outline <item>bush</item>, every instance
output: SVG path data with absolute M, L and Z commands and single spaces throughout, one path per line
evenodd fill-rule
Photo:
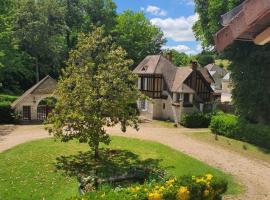
M 0 124 L 3 124 L 14 123 L 14 113 L 12 109 L 11 110 L 10 102 L 0 102 Z
M 208 128 L 210 124 L 212 115 L 214 114 L 210 113 L 205 113 L 199 112 L 195 112 L 191 114 L 188 114 L 184 115 L 181 121 L 181 125 L 182 125 L 188 128 Z
M 0 94 L 0 102 L 12 102 L 14 101 L 19 97 L 15 96 L 8 95 L 2 94 Z
M 224 135 L 224 136 L 250 143 L 258 146 L 261 147 L 270 149 L 270 127 L 268 126 L 256 124 L 252 124 L 247 121 L 240 118 L 234 115 L 230 114 L 219 114 L 217 115 L 212 117 L 210 128 L 213 133 L 220 135 Z
M 226 114 L 222 113 L 212 117 L 210 125 L 210 128 L 213 133 L 226 136 L 229 137 L 233 137 L 235 138 L 237 133 L 240 132 L 239 128 L 239 120 L 237 116 L 230 114 Z
M 214 177 L 210 174 L 203 176 L 193 177 L 195 176 L 190 177 L 190 176 L 179 178 L 181 179 L 171 178 L 162 182 L 157 182 L 153 181 L 142 185 L 134 185 L 128 188 L 121 188 L 102 190 L 95 192 L 90 193 L 83 197 L 72 198 L 69 200 L 80 200 L 87 199 L 91 200 L 98 199 L 117 200 L 121 199 L 130 200 L 157 200 L 161 199 L 168 200 L 186 200 L 190 199 L 195 200 L 209 200 L 207 199 L 219 200 L 221 199 L 221 195 L 225 193 L 227 189 L 227 183 L 225 180 Z

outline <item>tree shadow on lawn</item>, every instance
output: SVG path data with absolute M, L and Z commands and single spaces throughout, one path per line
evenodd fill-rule
M 134 153 L 127 150 L 122 150 L 100 149 L 100 160 L 95 160 L 92 151 L 84 152 L 80 152 L 76 155 L 64 156 L 57 157 L 55 166 L 58 171 L 62 171 L 66 174 L 70 176 L 83 177 L 93 176 L 93 174 L 100 179 L 107 179 L 113 177 L 121 176 L 129 174 L 136 169 L 143 169 L 148 172 L 147 176 L 155 176 L 164 175 L 165 170 L 169 168 L 174 168 L 173 166 L 169 166 L 161 169 L 160 165 L 161 159 L 150 159 L 141 160 L 138 155 Z

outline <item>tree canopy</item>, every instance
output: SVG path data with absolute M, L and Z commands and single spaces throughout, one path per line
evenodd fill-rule
M 137 12 L 127 11 L 117 15 L 116 8 L 116 4 L 111 0 L 5 0 L 0 2 L 0 88 L 0 92 L 19 93 L 29 88 L 38 78 L 40 79 L 49 74 L 54 78 L 58 78 L 62 67 L 65 68 L 70 51 L 76 47 L 79 33 L 88 33 L 92 31 L 94 27 L 103 27 L 105 35 L 112 35 L 115 43 L 124 48 L 128 55 L 128 58 L 134 60 L 134 64 L 130 67 L 131 69 L 141 61 L 146 55 L 160 53 L 161 47 L 165 42 L 162 31 L 150 23 L 149 19 L 146 18 L 142 12 Z
M 269 58 L 270 45 L 268 44 L 264 46 L 257 46 L 250 42 L 236 41 L 222 53 L 222 57 L 230 60 L 231 64 L 229 68 L 232 72 L 233 86 L 233 100 L 238 112 L 241 116 L 251 120 L 252 122 L 270 123 L 270 80 L 269 82 L 270 74 L 270 56 Z M 199 15 L 199 19 L 196 23 L 193 28 L 196 38 L 201 41 L 204 47 L 210 47 L 214 45 L 213 36 L 221 27 L 220 20 L 220 16 L 244 1 L 245 0 L 229 0 L 225 1 L 215 0 L 195 0 L 196 11 Z
M 127 51 L 128 57 L 134 60 L 134 67 L 148 55 L 157 54 L 161 52 L 161 48 L 165 43 L 166 41 L 163 36 L 163 32 L 158 28 L 150 23 L 150 21 L 146 18 L 142 12 L 135 12 L 128 10 L 119 15 L 116 19 L 116 25 L 114 28 L 112 33 L 117 44 L 123 47 Z
M 111 36 L 105 36 L 105 31 L 101 28 L 96 28 L 93 32 L 85 34 L 81 33 L 78 38 L 78 43 L 75 49 L 71 51 L 67 64 L 68 66 L 65 71 L 58 84 L 55 94 L 58 98 L 54 112 L 50 115 L 47 123 L 53 125 L 49 127 L 49 131 L 64 141 L 68 141 L 72 139 L 76 138 L 81 142 L 88 143 L 95 153 L 95 157 L 98 158 L 98 153 L 99 143 L 110 144 L 109 136 L 105 131 L 104 126 L 114 126 L 119 122 L 122 126 L 122 130 L 125 131 L 127 126 L 132 126 L 137 129 L 138 118 L 138 114 L 136 106 L 136 101 L 142 96 L 137 88 L 137 76 L 132 73 L 129 68 L 133 61 L 126 59 L 126 52 L 120 47 L 113 43 Z

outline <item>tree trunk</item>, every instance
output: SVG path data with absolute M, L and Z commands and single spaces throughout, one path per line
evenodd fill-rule
M 39 81 L 39 68 L 38 63 L 38 59 L 36 56 L 36 83 L 40 82 Z
M 100 156 L 99 155 L 99 142 L 95 147 L 94 152 L 94 156 L 95 160 L 99 160 Z

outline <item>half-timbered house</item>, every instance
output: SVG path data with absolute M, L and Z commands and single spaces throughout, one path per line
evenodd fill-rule
M 213 92 L 211 85 L 213 79 L 209 73 L 205 73 L 199 69 L 197 63 L 193 62 L 191 67 L 177 67 L 169 60 L 161 55 L 151 55 L 153 56 L 148 56 L 137 66 L 133 72 L 138 75 L 138 87 L 145 95 L 151 98 L 151 100 L 138 100 L 138 107 L 141 112 L 141 114 L 148 118 L 155 119 L 162 119 L 174 121 L 176 123 L 180 122 L 182 114 L 203 110 L 205 106 L 211 105 L 213 98 L 212 96 Z

